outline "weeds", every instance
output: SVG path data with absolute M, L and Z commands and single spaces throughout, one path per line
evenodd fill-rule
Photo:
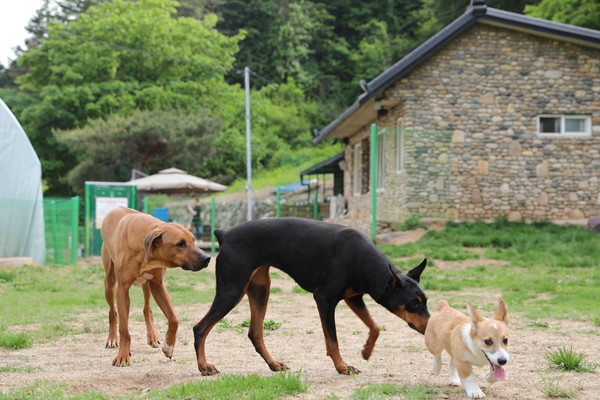
M 544 382 L 544 385 L 542 391 L 545 395 L 551 398 L 563 398 L 572 399 L 577 398 L 577 394 L 582 388 L 580 383 L 573 384 L 568 388 L 562 387 L 557 379 L 549 379 Z
M 567 349 L 563 347 L 554 352 L 550 351 L 546 352 L 546 358 L 550 367 L 556 369 L 564 371 L 585 372 L 595 373 L 598 365 L 585 363 L 586 354 L 573 352 L 572 348 Z
M 5 348 L 12 349 L 16 349 L 31 348 L 33 343 L 33 337 L 28 333 L 16 333 L 8 332 L 5 325 L 0 325 L 0 347 Z
M 415 216 L 409 216 L 398 228 L 402 231 L 407 231 L 414 230 L 420 228 L 425 228 L 425 225 L 421 223 L 421 221 L 419 217 Z
M 545 328 L 549 328 L 549 323 L 544 321 L 539 321 L 535 320 L 530 322 L 526 325 L 529 327 L 547 329 Z

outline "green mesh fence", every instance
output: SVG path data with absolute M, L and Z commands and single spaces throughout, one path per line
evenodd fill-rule
M 79 197 L 71 198 L 44 198 L 44 216 L 45 230 L 46 252 L 46 264 L 75 264 L 77 260 L 79 209 Z

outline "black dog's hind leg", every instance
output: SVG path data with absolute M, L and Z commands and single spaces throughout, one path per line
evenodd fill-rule
M 198 368 L 203 376 L 219 374 L 219 372 L 213 364 L 207 363 L 204 349 L 207 336 L 216 323 L 228 314 L 239 302 L 243 296 L 246 288 L 249 277 L 238 276 L 237 282 L 230 282 L 226 289 L 222 289 L 223 285 L 219 284 L 219 277 L 217 277 L 217 290 L 212 304 L 209 310 L 202 320 L 195 325 L 193 329 L 194 335 L 194 347 L 196 352 Z
M 361 353 L 364 359 L 368 360 L 372 352 L 380 332 L 380 328 L 379 327 L 372 318 L 364 302 L 362 294 L 345 299 L 345 301 L 349 307 L 361 320 L 369 329 L 369 335 Z
M 354 367 L 345 363 L 342 358 L 339 349 L 337 338 L 335 320 L 335 308 L 338 301 L 332 300 L 330 296 L 321 294 L 315 292 L 313 296 L 316 302 L 320 317 L 326 343 L 327 355 L 331 357 L 338 373 L 347 375 L 360 373 L 360 371 Z
M 264 343 L 263 332 L 263 323 L 267 308 L 270 291 L 270 282 L 269 267 L 263 267 L 256 270 L 251 279 L 246 292 L 248 298 L 251 311 L 251 317 L 248 335 L 256 350 L 262 357 L 269 366 L 272 371 L 278 371 L 288 369 L 285 364 L 274 359 L 268 351 Z

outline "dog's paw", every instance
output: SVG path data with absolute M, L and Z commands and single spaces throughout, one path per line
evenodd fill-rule
M 485 398 L 486 396 L 483 391 L 479 388 L 477 388 L 477 389 L 469 391 L 468 389 L 467 391 L 467 395 L 471 398 L 478 399 Z
M 452 386 L 461 386 L 461 383 L 460 378 L 451 376 L 448 381 L 448 384 Z
M 170 346 L 165 343 L 162 348 L 162 350 L 165 356 L 170 359 L 172 358 L 174 350 L 174 346 Z
M 273 362 L 275 363 L 271 363 L 270 362 L 269 367 L 272 371 L 281 371 L 289 369 L 286 364 L 278 361 Z
M 210 376 L 218 374 L 219 372 L 213 364 L 208 364 L 208 363 L 204 365 L 206 366 L 200 366 L 199 364 L 198 368 L 202 376 Z
M 119 347 L 117 338 L 108 338 L 106 342 L 105 348 L 117 348 Z
M 131 354 L 125 355 L 118 354 L 115 358 L 112 363 L 113 366 L 122 367 L 130 366 L 131 362 Z
M 358 374 L 361 372 L 358 369 L 350 365 L 345 364 L 339 367 L 336 367 L 336 371 L 337 370 L 339 374 L 348 375 L 353 375 Z

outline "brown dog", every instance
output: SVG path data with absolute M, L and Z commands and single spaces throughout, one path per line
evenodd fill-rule
M 130 300 L 128 291 L 132 285 L 142 285 L 144 297 L 144 314 L 147 330 L 148 344 L 156 348 L 160 343 L 154 326 L 150 304 L 150 293 L 168 320 L 168 328 L 162 352 L 171 359 L 174 348 L 178 323 L 169 295 L 163 282 L 163 278 L 167 268 L 181 267 L 185 270 L 197 271 L 207 266 L 211 258 L 196 247 L 193 235 L 180 224 L 164 222 L 147 214 L 123 207 L 118 207 L 110 212 L 103 221 L 101 232 L 103 243 L 101 252 L 105 271 L 105 296 L 109 306 L 109 334 L 106 344 L 107 348 L 119 347 L 118 355 L 113 361 L 113 366 L 130 366 L 130 348 L 131 340 L 128 327 Z M 117 333 L 117 312 L 114 305 L 115 285 L 119 323 L 119 333 Z

